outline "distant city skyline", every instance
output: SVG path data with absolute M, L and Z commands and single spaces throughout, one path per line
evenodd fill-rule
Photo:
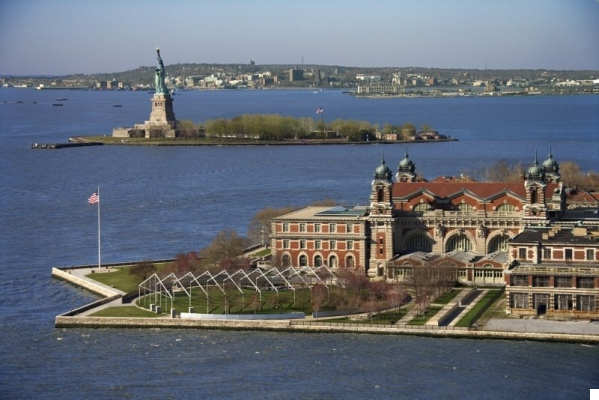
M 370 1 L 344 0 L 286 2 L 274 0 L 252 0 L 193 1 L 189 0 L 132 2 L 111 0 L 99 2 L 75 0 L 5 0 L 0 3 L 0 75 L 57 75 L 119 72 L 156 64 L 155 48 L 160 47 L 166 65 L 181 63 L 247 64 L 252 60 L 259 64 L 312 64 L 363 67 L 429 67 L 433 68 L 504 69 L 599 70 L 599 0 L 500 0 L 492 1 L 466 0 L 425 0 L 416 2 L 389 0 Z

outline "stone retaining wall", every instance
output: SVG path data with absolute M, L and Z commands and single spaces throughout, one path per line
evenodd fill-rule
M 326 326 L 319 324 L 308 325 L 291 323 L 290 321 L 274 321 L 188 320 L 165 318 L 121 318 L 99 317 L 77 317 L 57 316 L 55 323 L 56 328 L 179 328 L 206 329 L 241 330 L 253 331 L 257 330 L 276 331 L 321 332 L 339 333 L 344 332 L 356 333 L 397 334 L 422 336 L 482 339 L 527 340 L 599 344 L 599 335 L 585 335 L 546 333 L 486 331 L 452 330 L 433 330 L 405 329 L 394 327 L 362 327 L 357 324 L 350 324 L 350 326 Z
M 111 297 L 115 295 L 124 295 L 125 293 L 121 291 L 116 289 L 112 289 L 108 288 L 103 285 L 97 284 L 89 280 L 83 279 L 67 272 L 61 269 L 56 268 L 52 268 L 52 276 L 59 279 L 64 280 L 73 284 L 84 288 L 92 292 L 100 295 L 106 297 Z

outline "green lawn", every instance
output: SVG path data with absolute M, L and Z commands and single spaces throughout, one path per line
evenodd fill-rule
M 271 250 L 272 249 L 268 248 L 254 254 L 253 255 L 253 256 L 258 257 L 263 257 L 271 254 Z
M 134 306 L 124 306 L 122 307 L 109 307 L 101 310 L 95 313 L 90 315 L 94 317 L 126 317 L 149 318 L 157 317 L 161 315 L 159 315 L 153 312 L 140 309 Z
M 447 292 L 436 298 L 433 302 L 433 303 L 440 304 L 447 304 L 457 296 L 461 291 L 461 289 L 453 289 L 448 292 Z
M 129 268 L 125 267 L 123 268 L 119 268 L 112 272 L 93 273 L 86 276 L 87 277 L 127 293 L 136 291 L 141 280 L 137 275 L 129 275 Z
M 481 309 L 484 309 L 490 305 L 490 303 L 494 301 L 496 296 L 499 291 L 498 288 L 494 290 L 489 290 L 486 295 L 471 308 L 469 312 L 464 315 L 456 324 L 455 326 L 460 327 L 469 327 L 475 316 L 479 313 Z
M 261 301 L 259 294 L 253 290 L 243 289 L 243 295 L 238 290 L 228 290 L 227 298 L 229 305 L 229 313 L 238 314 L 260 313 L 260 314 L 299 312 L 312 313 L 309 289 L 296 289 L 295 303 L 292 290 L 279 291 L 278 296 L 276 291 L 263 291 Z M 193 287 L 191 299 L 185 292 L 177 292 L 172 302 L 172 307 L 179 312 L 187 312 L 189 307 L 193 307 L 195 313 L 203 313 L 224 314 L 226 305 L 224 296 L 221 290 L 216 287 L 211 287 L 208 291 L 208 302 L 203 290 Z M 161 305 L 163 312 L 171 312 L 171 299 L 166 296 L 157 296 L 152 294 L 137 300 L 137 305 L 144 308 L 149 308 L 151 304 Z
M 129 266 L 117 267 L 113 272 L 92 273 L 85 276 L 89 278 L 110 286 L 127 293 L 137 291 L 139 285 L 142 281 L 142 279 L 136 275 L 129 275 Z M 165 263 L 156 263 L 155 266 L 159 269 L 166 265 Z
M 410 321 L 409 320 L 408 325 L 425 325 L 428 320 L 438 313 L 443 307 L 441 306 L 429 306 L 425 311 L 423 315 L 419 315 L 414 318 Z
M 384 313 L 378 314 L 371 319 L 370 318 L 360 319 L 352 319 L 349 317 L 337 318 L 322 320 L 322 322 L 352 323 L 361 324 L 394 324 L 402 318 L 406 314 L 406 310 L 402 309 L 399 313 L 395 312 Z M 316 318 L 315 321 L 319 321 Z

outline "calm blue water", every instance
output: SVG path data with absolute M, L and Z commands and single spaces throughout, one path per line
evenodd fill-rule
M 497 341 L 478 341 L 359 335 L 281 334 L 246 332 L 153 330 L 58 330 L 53 327 L 54 316 L 96 298 L 91 294 L 50 278 L 50 267 L 97 262 L 97 209 L 87 206 L 87 199 L 99 184 L 102 193 L 102 261 L 111 262 L 175 256 L 178 252 L 201 249 L 220 230 L 231 227 L 244 235 L 253 214 L 266 206 L 302 205 L 328 197 L 349 204 L 366 203 L 373 172 L 383 154 L 394 171 L 405 150 L 402 145 L 285 147 L 147 148 L 107 147 L 38 151 L 29 149 L 31 142 L 62 142 L 72 135 L 110 134 L 112 128 L 146 121 L 150 110 L 150 94 L 130 92 L 78 92 L 1 89 L 0 94 L 0 383 L 1 398 L 140 398 L 213 397 L 278 398 L 282 397 L 327 398 L 399 397 L 588 398 L 588 387 L 599 387 L 599 349 L 574 345 Z M 217 91 L 209 92 L 185 92 L 174 98 L 177 118 L 197 121 L 246 113 L 278 113 L 283 115 L 316 117 L 315 110 L 323 106 L 326 120 L 351 118 L 380 124 L 425 123 L 458 138 L 460 142 L 411 145 L 408 150 L 419 171 L 429 178 L 474 170 L 502 158 L 530 164 L 537 148 L 542 161 L 550 143 L 557 161 L 574 160 L 585 170 L 599 170 L 599 96 L 513 98 L 409 99 L 357 99 L 332 91 L 314 94 L 309 91 Z M 63 107 L 51 107 L 58 97 L 67 97 Z

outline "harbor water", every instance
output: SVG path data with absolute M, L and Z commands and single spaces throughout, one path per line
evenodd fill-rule
M 54 316 L 98 298 L 92 294 L 50 277 L 51 267 L 97 263 L 97 209 L 87 204 L 88 197 L 100 186 L 102 219 L 102 259 L 105 263 L 170 257 L 206 246 L 219 231 L 231 228 L 244 235 L 252 216 L 262 208 L 305 204 L 329 198 L 347 204 L 366 204 L 373 174 L 383 156 L 394 172 L 406 149 L 403 144 L 377 145 L 210 147 L 151 147 L 101 146 L 51 150 L 31 150 L 31 143 L 65 142 L 70 136 L 110 134 L 113 128 L 144 122 L 149 116 L 151 95 L 139 92 L 113 92 L 0 89 L 0 398 L 233 398 L 459 398 L 589 398 L 589 387 L 599 388 L 599 348 L 571 344 L 468 340 L 350 334 L 321 334 L 184 330 L 54 329 Z M 557 162 L 574 161 L 585 171 L 599 169 L 599 96 L 426 98 L 416 99 L 358 99 L 336 91 L 281 90 L 184 92 L 175 96 L 174 109 L 178 119 L 197 122 L 249 113 L 321 118 L 314 113 L 322 106 L 325 120 L 350 119 L 379 123 L 430 125 L 443 134 L 458 138 L 456 142 L 414 144 L 406 148 L 418 171 L 427 178 L 475 172 L 501 159 L 530 165 L 537 149 L 542 162 L 550 146 Z M 58 97 L 66 99 L 61 107 L 51 107 Z

